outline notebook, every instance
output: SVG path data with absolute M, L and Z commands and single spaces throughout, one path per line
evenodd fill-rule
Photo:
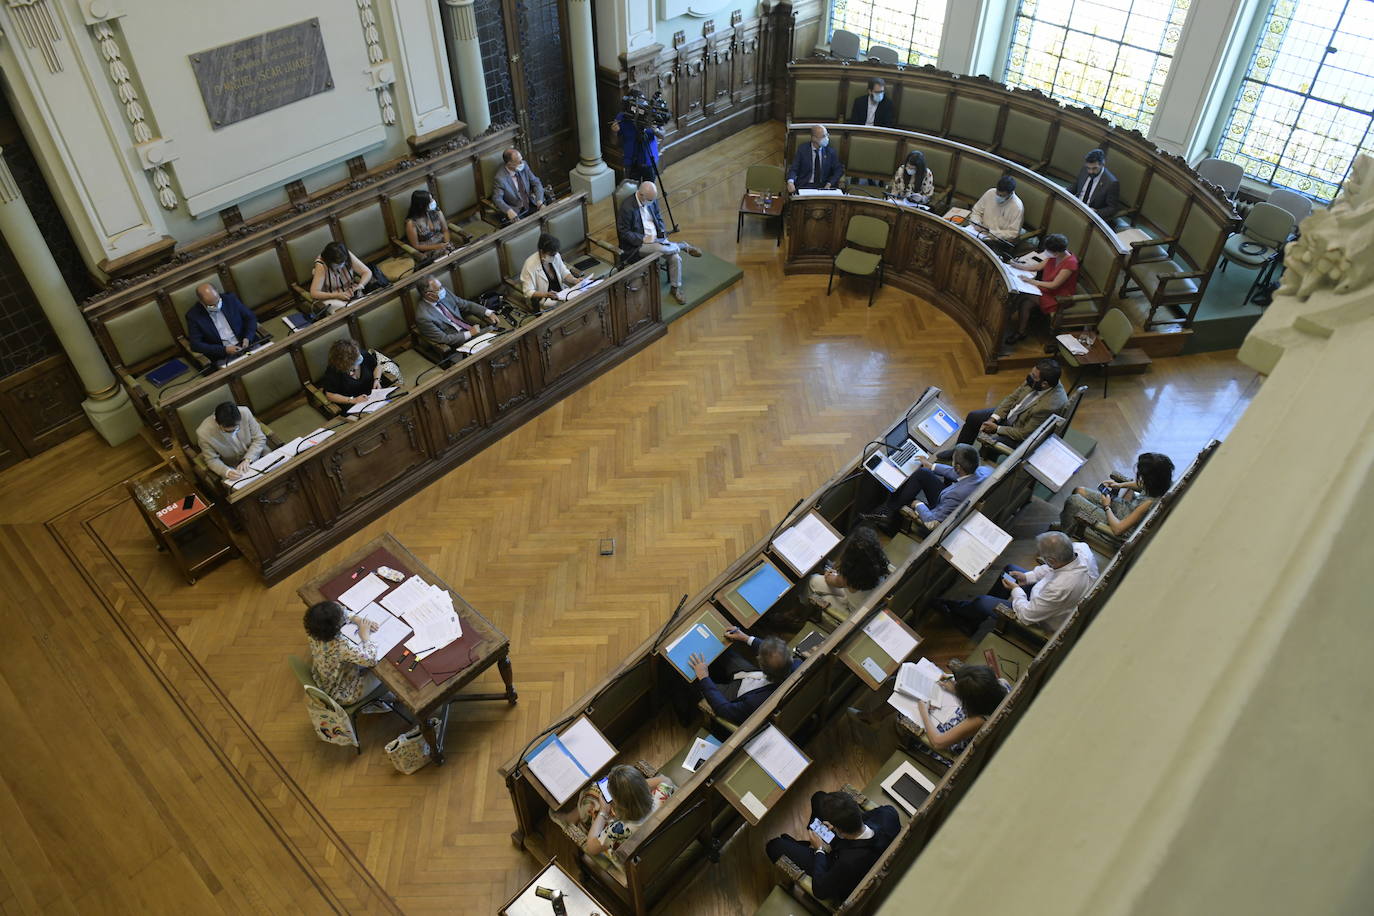
M 156 388 L 161 387 L 191 368 L 182 359 L 173 359 L 151 370 L 146 376 L 146 380 Z

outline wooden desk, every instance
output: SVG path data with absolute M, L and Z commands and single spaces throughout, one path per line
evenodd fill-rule
M 766 207 L 764 196 L 756 192 L 747 192 L 742 197 L 739 207 L 737 222 L 737 244 L 740 240 L 742 227 L 745 216 L 757 216 L 767 218 L 782 217 L 786 202 L 785 195 L 780 194 L 775 195 Z M 780 247 L 782 236 L 782 225 L 779 223 L 777 243 Z
M 165 551 L 173 558 L 189 584 L 194 585 L 201 574 L 221 562 L 239 553 L 224 523 L 215 510 L 215 503 L 168 461 L 127 480 L 125 484 L 160 550 Z M 165 507 L 180 503 L 190 495 L 196 496 L 204 506 L 197 511 L 168 525 L 157 513 Z
M 421 726 L 423 734 L 433 750 L 433 761 L 437 765 L 444 763 L 443 742 L 448 707 L 451 702 L 504 699 L 513 706 L 519 697 L 513 685 L 508 638 L 390 534 L 386 533 L 356 551 L 337 567 L 315 578 L 298 589 L 298 596 L 309 606 L 323 600 L 335 600 L 361 577 L 384 565 L 409 576 L 414 575 L 449 592 L 463 628 L 463 636 L 449 646 L 467 649 L 467 661 L 458 660 L 459 670 L 436 684 L 426 672 L 426 662 L 411 672 L 408 664 L 399 667 L 401 645 L 397 647 L 376 665 L 374 671 L 405 709 Z M 458 695 L 459 691 L 493 665 L 497 666 L 505 685 L 505 693 L 479 693 Z M 441 728 L 436 732 L 428 720 L 442 709 Z M 438 668 L 436 677 L 447 673 Z M 430 657 L 437 660 L 442 652 Z
M 552 902 L 538 896 L 535 889 L 540 888 L 562 891 L 568 916 L 600 916 L 611 913 L 610 909 L 596 900 L 570 875 L 559 866 L 555 858 L 499 911 L 499 916 L 551 916 L 554 912 Z

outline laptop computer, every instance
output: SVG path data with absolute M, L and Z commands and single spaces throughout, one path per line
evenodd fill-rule
M 920 465 L 920 459 L 928 456 L 928 452 L 912 439 L 908 438 L 890 453 L 876 452 L 863 461 L 863 467 L 889 491 L 895 491 Z

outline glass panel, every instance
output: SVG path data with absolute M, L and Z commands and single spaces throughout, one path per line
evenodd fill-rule
M 1190 0 L 1019 0 L 1004 77 L 1010 85 L 1039 90 L 1069 104 L 1089 107 L 1116 125 L 1145 132 L 1149 129 L 1190 4 Z
M 859 34 L 861 54 L 873 45 L 887 46 L 897 51 L 899 59 L 910 65 L 933 65 L 938 63 L 939 46 L 946 14 L 947 0 L 833 0 L 829 26 L 832 35 L 835 29 L 842 29 Z
M 1374 74 L 1369 73 L 1374 55 L 1374 4 L 1364 0 L 1272 0 L 1245 74 L 1218 143 L 1218 156 L 1242 164 L 1249 177 L 1271 185 L 1295 190 L 1325 202 L 1337 195 L 1356 154 L 1374 152 L 1371 124 L 1374 114 Z

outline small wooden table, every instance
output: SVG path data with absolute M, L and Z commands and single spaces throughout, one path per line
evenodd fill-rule
M 781 217 L 783 213 L 786 198 L 781 194 L 774 195 L 770 205 L 764 207 L 764 197 L 762 193 L 746 191 L 741 200 L 737 220 L 737 244 L 740 240 L 744 216 Z M 782 236 L 782 225 L 779 221 L 777 242 L 780 247 Z
M 509 902 L 499 912 L 499 916 L 551 916 L 554 912 L 552 901 L 539 897 L 535 891 L 539 888 L 561 891 L 568 916 L 609 916 L 611 910 L 591 896 L 574 877 L 565 872 L 554 859 Z
M 385 565 L 409 577 L 413 575 L 450 593 L 464 634 L 449 647 L 467 649 L 466 664 L 436 684 L 421 663 L 421 668 L 400 657 L 401 644 L 378 662 L 373 671 L 419 725 L 433 752 L 435 766 L 444 763 L 443 747 L 449 704 L 460 701 L 505 700 L 512 706 L 518 701 L 509 656 L 509 639 L 389 533 L 385 533 L 349 556 L 343 563 L 298 588 L 298 596 L 309 606 L 323 600 L 335 600 L 364 576 Z M 495 663 L 506 687 L 504 693 L 478 693 L 458 695 L 459 691 Z M 438 730 L 430 724 L 431 716 L 442 709 Z M 395 586 L 388 582 L 388 589 L 377 597 L 382 598 Z
M 1073 385 L 1077 388 L 1078 380 L 1087 368 L 1101 368 L 1103 372 L 1104 390 L 1104 399 L 1107 395 L 1108 373 L 1108 367 L 1116 357 L 1098 334 L 1092 334 L 1092 341 L 1086 354 L 1080 355 L 1068 351 L 1067 347 L 1063 348 L 1078 366 L 1080 370 Z M 1062 343 L 1058 344 L 1063 347 Z
M 212 501 L 169 461 L 126 480 L 125 484 L 160 550 L 167 552 L 175 561 L 189 585 L 194 585 L 200 575 L 215 565 L 239 553 Z M 198 506 L 189 514 L 183 515 L 175 510 L 187 497 L 195 497 Z M 175 520 L 170 523 L 158 514 L 170 509 Z

